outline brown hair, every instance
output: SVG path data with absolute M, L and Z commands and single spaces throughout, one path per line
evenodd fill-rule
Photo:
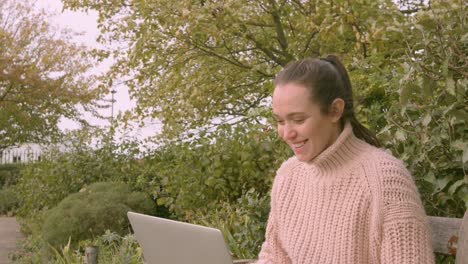
M 337 98 L 341 98 L 345 103 L 343 114 L 340 121 L 343 128 L 345 121 L 349 120 L 353 128 L 353 133 L 359 138 L 374 146 L 379 147 L 381 146 L 380 142 L 372 132 L 361 124 L 355 117 L 352 88 L 349 76 L 344 66 L 340 61 L 336 55 L 329 55 L 324 58 L 316 59 L 312 58 L 308 58 L 297 61 L 287 65 L 276 77 L 274 81 L 274 86 L 283 85 L 289 83 L 293 83 L 305 86 L 311 93 L 311 100 L 318 103 L 323 113 L 328 114 L 329 112 L 331 103 Z

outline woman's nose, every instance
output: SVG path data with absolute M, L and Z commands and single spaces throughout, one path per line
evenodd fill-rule
M 295 138 L 297 134 L 295 130 L 291 126 L 286 124 L 284 127 L 284 138 L 285 140 L 289 140 Z

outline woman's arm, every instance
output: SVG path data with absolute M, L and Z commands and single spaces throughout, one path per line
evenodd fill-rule
M 290 172 L 289 166 L 290 162 L 286 161 L 282 165 L 278 170 L 273 183 L 271 194 L 271 207 L 265 235 L 265 240 L 263 244 L 256 264 L 289 264 L 291 262 L 286 252 L 283 247 L 279 234 L 280 223 L 278 222 L 279 216 L 279 207 L 278 206 L 281 202 L 281 196 L 279 190 L 284 187 L 284 180 Z
M 278 235 L 274 213 L 273 209 L 270 213 L 266 231 L 265 240 L 263 244 L 256 264 L 276 264 L 274 263 L 282 264 L 286 264 L 291 263 L 286 253 L 283 249 L 280 241 Z
M 434 263 L 434 257 L 432 247 L 430 230 L 424 210 L 417 189 L 411 176 L 402 163 L 394 161 L 387 161 L 383 167 L 383 177 L 382 181 L 383 199 L 383 219 L 382 236 L 381 263 L 417 263 L 419 264 Z

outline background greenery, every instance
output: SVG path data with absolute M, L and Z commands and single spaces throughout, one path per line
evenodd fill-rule
M 116 63 L 102 79 L 102 88 L 110 88 L 117 80 L 127 85 L 138 106 L 133 110 L 119 115 L 110 130 L 93 130 L 89 128 L 68 135 L 66 152 L 51 149 L 51 158 L 23 166 L 13 188 L 19 199 L 18 213 L 23 229 L 29 236 L 17 258 L 26 263 L 33 263 L 42 257 L 37 252 L 50 248 L 42 232 L 48 210 L 55 207 L 66 197 L 95 182 L 124 182 L 133 190 L 146 193 L 157 207 L 156 212 L 161 216 L 217 227 L 222 230 L 234 255 L 239 258 L 256 258 L 262 241 L 269 208 L 269 191 L 276 169 L 291 153 L 285 144 L 281 143 L 270 124 L 270 98 L 274 74 L 290 61 L 307 56 L 323 56 L 329 53 L 338 53 L 349 70 L 354 87 L 358 118 L 378 135 L 387 149 L 404 161 L 414 176 L 428 215 L 462 217 L 468 205 L 468 177 L 466 171 L 468 162 L 467 123 L 467 64 L 468 34 L 466 30 L 467 7 L 463 0 L 402 1 L 372 0 L 339 0 L 329 1 L 261 0 L 197 1 L 181 0 L 177 6 L 170 0 L 146 1 L 130 1 L 64 0 L 65 7 L 71 9 L 96 10 L 99 14 L 100 40 L 106 49 L 92 51 L 97 59 L 114 58 Z M 78 243 L 54 247 L 57 263 L 71 263 L 82 256 L 84 244 L 95 243 L 101 244 L 109 263 L 112 255 L 132 256 L 136 264 L 140 261 L 139 248 L 129 237 L 118 235 L 110 230 Z M 112 140 L 114 131 L 130 129 L 134 120 L 143 125 L 156 120 L 162 121 L 163 132 L 148 141 L 125 139 L 118 143 Z M 454 259 L 439 257 L 438 263 L 452 263 Z
M 32 142 L 37 143 L 52 142 L 62 134 L 58 125 L 63 117 L 85 124 L 88 122 L 82 116 L 83 112 L 96 113 L 96 109 L 104 106 L 100 100 L 104 92 L 97 82 L 96 75 L 90 72 L 96 61 L 84 46 L 74 43 L 71 39 L 75 34 L 69 30 L 61 30 L 48 23 L 49 13 L 34 9 L 33 1 L 27 0 L 21 1 L 5 0 L 0 2 L 0 40 L 2 44 L 0 48 L 0 151 L 11 146 Z

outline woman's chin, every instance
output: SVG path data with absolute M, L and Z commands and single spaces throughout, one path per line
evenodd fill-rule
M 298 154 L 296 154 L 296 157 L 299 161 L 306 162 L 310 161 L 311 159 L 308 155 Z

